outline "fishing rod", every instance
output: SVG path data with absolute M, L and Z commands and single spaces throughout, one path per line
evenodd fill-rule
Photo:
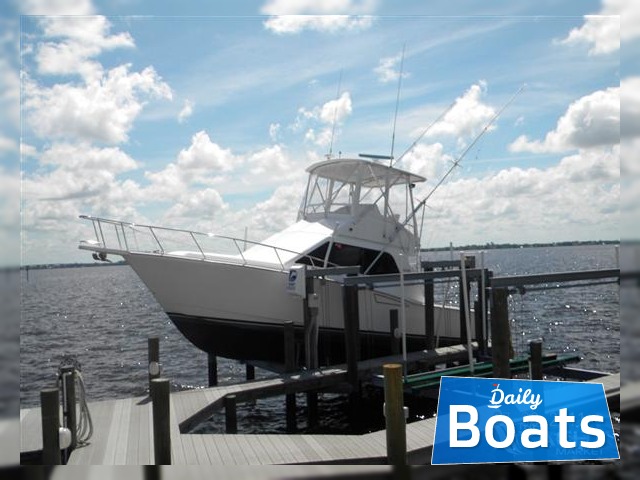
M 396 227 L 395 231 L 388 240 L 387 245 L 378 254 L 368 267 L 364 273 L 367 274 L 370 270 L 377 262 L 390 244 L 394 241 L 399 232 L 414 218 L 417 213 L 426 203 L 429 199 L 448 177 L 480 139 L 503 112 L 525 88 L 526 84 L 523 84 L 515 93 L 490 120 L 481 131 L 474 139 L 471 143 L 453 163 L 449 169 L 427 196 L 420 201 L 399 227 Z
M 396 159 L 393 162 L 390 166 L 393 167 L 393 165 L 400 161 L 404 156 L 411 152 L 428 132 L 432 127 L 436 124 L 456 105 L 457 101 L 454 101 L 449 105 L 447 109 L 442 112 L 432 123 L 425 128 L 425 129 L 409 147 Z
M 394 166 L 393 165 L 393 158 L 395 141 L 396 127 L 400 96 L 401 86 L 402 84 L 403 68 L 406 44 L 404 43 L 401 57 L 400 68 L 398 79 L 397 97 L 396 100 L 395 111 L 393 124 L 390 157 L 390 167 Z
M 341 69 L 340 73 L 335 103 L 334 114 L 332 124 L 332 129 L 330 142 L 329 151 L 327 158 L 331 158 L 332 154 L 333 141 L 334 141 L 336 123 L 337 119 L 338 105 L 340 94 L 343 71 Z
M 471 143 L 453 163 L 449 169 L 426 197 L 420 202 L 418 204 L 407 218 L 401 227 L 404 227 L 408 222 L 436 191 L 459 164 L 467 154 L 475 145 L 479 140 L 488 130 L 495 121 L 523 90 L 526 87 L 524 83 L 516 92 L 490 120 L 481 131 L 474 139 Z

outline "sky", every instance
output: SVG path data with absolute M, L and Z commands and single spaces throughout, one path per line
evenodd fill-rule
M 637 236 L 636 223 L 628 219 L 640 203 L 636 165 L 631 155 L 640 144 L 640 72 L 636 52 L 640 34 L 640 2 L 613 0 L 514 2 L 434 2 L 375 0 L 333 0 L 325 2 L 270 0 L 221 3 L 169 2 L 168 6 L 145 0 L 26 0 L 2 5 L 2 105 L 7 113 L 0 120 L 0 189 L 7 200 L 0 210 L 3 235 L 17 231 L 20 235 L 16 248 L 4 248 L 0 263 L 40 264 L 92 261 L 87 253 L 77 249 L 78 241 L 93 237 L 91 225 L 78 219 L 81 214 L 223 234 L 260 240 L 294 222 L 306 181 L 306 168 L 328 155 L 349 157 L 364 153 L 390 155 L 396 106 L 398 111 L 393 156 L 401 157 L 396 166 L 428 177 L 415 191 L 417 199 L 429 195 L 454 162 L 469 150 L 427 203 L 422 240 L 423 248 L 478 243 L 526 243 L 577 240 L 610 240 Z M 627 121 L 621 129 L 621 104 Z M 489 122 L 510 101 L 494 123 Z

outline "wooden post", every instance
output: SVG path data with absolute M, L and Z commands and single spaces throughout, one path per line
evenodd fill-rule
M 396 333 L 398 330 L 399 323 L 398 318 L 398 309 L 391 309 L 389 313 L 390 313 L 390 335 L 391 355 L 399 355 L 401 350 L 401 339 L 396 336 Z
M 388 364 L 383 366 L 384 376 L 384 393 L 385 403 L 384 405 L 385 413 L 387 453 L 388 463 L 391 465 L 407 465 L 406 432 L 406 423 L 404 415 L 403 394 L 403 368 L 401 364 Z
M 348 285 L 343 287 L 343 298 L 344 328 L 346 353 L 347 375 L 347 379 L 352 386 L 357 388 L 358 378 L 358 363 L 360 351 L 359 334 L 359 317 L 358 294 L 358 285 Z
M 432 280 L 425 280 L 424 285 L 425 313 L 425 348 L 432 351 L 435 347 L 435 324 L 434 301 L 434 285 Z M 427 267 L 424 271 L 433 271 L 433 268 Z
M 144 473 L 143 480 L 161 480 L 161 478 L 160 467 L 156 465 L 145 465 L 144 467 L 143 465 Z
M 157 372 L 152 373 L 152 369 L 156 366 L 159 367 L 159 337 L 149 337 L 148 340 L 148 373 L 149 391 L 151 391 L 151 383 L 153 379 L 160 377 L 160 372 L 158 367 Z M 152 362 L 155 362 L 155 366 L 152 367 Z
M 156 378 L 151 381 L 151 390 L 153 426 L 154 453 L 155 465 L 171 465 L 171 445 L 170 422 L 170 387 L 169 380 L 164 378 Z
M 225 426 L 227 434 L 237 434 L 237 422 L 236 399 L 236 395 L 230 394 L 224 397 L 225 417 Z
M 291 320 L 284 323 L 284 352 L 285 372 L 290 373 L 295 370 L 295 337 L 294 324 Z M 285 395 L 286 425 L 289 433 L 295 432 L 296 428 L 296 398 L 294 393 Z
M 208 381 L 209 387 L 213 387 L 218 385 L 217 357 L 217 356 L 211 353 L 208 353 Z
M 61 465 L 61 459 L 59 438 L 60 418 L 60 409 L 59 390 L 56 388 L 43 389 L 40 393 L 42 433 L 42 465 Z
M 308 420 L 308 424 L 311 428 L 317 426 L 318 422 L 318 393 L 315 391 L 311 391 L 306 393 L 307 400 Z
M 246 380 L 249 381 L 254 380 L 255 378 L 255 366 L 248 363 L 246 365 Z
M 492 352 L 493 374 L 495 378 L 511 378 L 509 361 L 510 357 L 510 329 L 508 307 L 508 290 L 505 288 L 493 288 L 491 294 L 491 321 L 492 343 Z
M 69 448 L 69 452 L 74 450 L 77 445 L 77 413 L 76 409 L 75 374 L 75 369 L 72 367 L 62 367 L 61 372 L 64 384 L 63 395 L 64 404 L 63 408 L 64 416 L 64 425 L 71 431 L 71 444 Z
M 537 339 L 529 342 L 530 354 L 530 360 L 529 358 L 530 366 L 530 380 L 543 380 L 542 359 L 542 339 Z

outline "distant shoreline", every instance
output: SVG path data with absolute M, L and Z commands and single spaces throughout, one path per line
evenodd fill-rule
M 510 243 L 496 244 L 492 242 L 485 244 L 475 244 L 460 246 L 453 245 L 453 246 L 426 248 L 421 249 L 421 252 L 426 252 L 447 251 L 451 249 L 460 251 L 461 250 L 479 250 L 502 249 L 529 248 L 552 247 L 578 246 L 601 245 L 620 245 L 620 240 L 599 240 L 597 241 L 567 241 L 559 242 L 537 243 Z
M 600 245 L 617 245 L 621 243 L 617 240 L 599 240 L 597 241 L 572 241 L 524 244 L 522 243 L 509 243 L 497 244 L 490 242 L 486 244 L 475 244 L 462 246 L 423 248 L 420 252 L 430 252 L 447 251 L 451 249 L 458 251 L 465 250 L 480 250 L 503 249 L 551 247 L 577 246 Z M 68 268 L 96 267 L 113 266 L 120 266 L 128 264 L 123 260 L 115 262 L 66 263 L 40 264 L 21 266 L 19 270 L 36 270 L 45 269 Z

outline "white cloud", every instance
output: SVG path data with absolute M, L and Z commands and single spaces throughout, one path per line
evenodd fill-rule
M 367 16 L 356 16 L 338 15 L 322 16 L 300 15 L 283 15 L 273 17 L 263 23 L 267 29 L 279 34 L 295 34 L 305 30 L 316 31 L 326 33 L 334 33 L 342 31 L 357 31 L 369 28 L 373 23 L 373 17 Z
M 247 225 L 252 233 L 251 238 L 258 239 L 264 239 L 268 236 L 282 230 L 293 223 L 296 219 L 301 197 L 304 187 L 304 181 L 298 180 L 277 188 L 269 199 L 259 203 L 250 209 L 241 211 L 236 216 L 237 225 Z
M 316 106 L 309 110 L 302 108 L 298 109 L 298 114 L 293 124 L 290 128 L 295 131 L 306 129 L 304 137 L 306 141 L 311 142 L 319 146 L 325 147 L 330 145 L 332 134 L 337 135 L 341 132 L 336 129 L 334 133 L 334 123 L 338 128 L 353 113 L 353 107 L 350 92 L 343 92 L 339 98 L 327 102 L 320 106 Z
M 264 22 L 265 28 L 279 34 L 292 34 L 307 30 L 329 33 L 335 33 L 341 31 L 355 31 L 369 28 L 373 22 L 373 17 L 368 16 L 376 11 L 378 0 L 332 0 L 320 2 L 309 0 L 269 0 L 261 9 L 262 13 L 271 16 Z
M 166 213 L 164 217 L 172 223 L 176 221 L 182 222 L 185 219 L 207 219 L 210 221 L 216 216 L 228 208 L 219 192 L 212 188 L 208 188 L 200 190 L 186 192 L 179 197 L 177 201 Z
M 183 107 L 179 113 L 177 118 L 179 123 L 182 123 L 193 114 L 193 109 L 194 103 L 190 100 L 186 99 L 184 103 Z
M 91 15 L 96 12 L 91 0 L 20 0 L 19 5 L 22 13 L 26 15 Z
M 582 97 L 570 105 L 565 113 L 558 121 L 555 129 L 548 133 L 543 141 L 537 140 L 530 140 L 524 135 L 517 138 L 509 147 L 510 151 L 519 152 L 527 151 L 536 153 L 551 152 L 560 152 L 580 148 L 590 148 L 603 145 L 611 145 L 619 143 L 620 135 L 620 87 L 612 87 L 605 90 L 597 91 L 589 95 Z
M 636 76 L 626 78 L 621 81 L 620 94 L 621 119 L 620 128 L 620 136 L 623 138 L 636 137 L 640 137 L 640 76 Z
M 379 81 L 383 83 L 389 83 L 387 82 L 397 81 L 400 75 L 400 71 L 395 67 L 398 67 L 403 55 L 399 54 L 392 57 L 386 57 L 379 60 L 379 65 L 373 70 L 377 75 Z M 409 75 L 404 71 L 401 77 L 405 78 Z
M 342 123 L 353 111 L 351 97 L 349 92 L 343 92 L 339 98 L 325 103 L 321 108 L 318 117 L 321 121 L 327 124 L 331 124 L 334 122 Z
M 0 133 L 0 155 L 1 155 L 7 152 L 14 152 L 18 150 L 18 143 L 13 139 L 9 137 L 5 136 Z
M 589 55 L 607 54 L 619 50 L 621 41 L 625 42 L 640 37 L 640 4 L 633 0 L 603 0 L 600 12 L 596 15 L 586 15 L 584 23 L 581 27 L 573 29 L 561 43 L 574 44 L 585 43 L 590 45 Z
M 116 206 L 112 201 L 106 201 L 112 191 L 120 188 L 124 184 L 116 178 L 120 174 L 137 168 L 137 163 L 128 155 L 117 148 L 99 148 L 84 144 L 55 144 L 39 155 L 39 163 L 45 168 L 40 172 L 25 176 L 23 183 L 26 209 L 29 213 L 29 218 L 35 226 L 40 220 L 40 213 L 46 210 L 48 217 L 53 210 L 61 209 L 60 201 L 75 200 L 74 209 L 88 202 L 93 206 L 100 204 Z M 135 201 L 137 197 L 132 195 L 129 199 L 121 198 L 126 204 Z M 44 204 L 51 204 L 45 208 Z
M 478 134 L 496 113 L 494 108 L 482 102 L 481 98 L 486 92 L 486 82 L 481 81 L 476 84 L 472 85 L 463 95 L 457 98 L 453 106 L 427 133 L 427 137 L 450 136 L 461 138 L 462 137 L 472 137 Z
M 260 181 L 268 183 L 270 179 L 275 179 L 282 181 L 291 175 L 294 166 L 290 160 L 285 154 L 280 144 L 266 148 L 254 153 L 248 157 L 247 162 L 249 169 L 249 173 L 254 176 Z
M 62 75 L 79 74 L 88 81 L 98 79 L 102 76 L 102 66 L 92 59 L 104 51 L 119 48 L 134 48 L 134 41 L 128 33 L 110 34 L 111 24 L 104 16 L 64 16 L 62 17 L 46 17 L 39 21 L 45 38 L 61 40 L 42 42 L 37 45 L 35 58 L 37 63 L 38 71 L 43 74 Z
M 564 158 L 556 165 L 545 169 L 535 168 L 509 168 L 478 178 L 465 178 L 444 184 L 431 199 L 426 213 L 424 242 L 428 245 L 443 245 L 451 241 L 455 243 L 516 242 L 528 243 L 545 241 L 611 239 L 616 238 L 619 230 L 620 176 L 620 151 L 618 145 L 584 150 Z
M 269 127 L 269 135 L 270 139 L 274 142 L 278 141 L 279 135 L 280 135 L 281 125 L 278 123 L 271 123 Z
M 158 98 L 172 99 L 171 89 L 150 66 L 139 72 L 129 72 L 130 65 L 121 65 L 107 72 L 106 76 L 99 81 L 92 81 L 82 86 L 69 83 L 44 87 L 27 78 L 24 84 L 24 107 L 27 121 L 37 135 L 44 138 L 57 138 L 110 143 L 120 143 L 128 140 L 128 133 L 141 110 L 147 98 Z
M 22 158 L 35 158 L 39 155 L 38 154 L 37 148 L 31 145 L 30 145 L 23 142 L 20 145 L 20 154 Z
M 192 138 L 191 144 L 188 148 L 181 151 L 178 156 L 178 166 L 186 170 L 203 173 L 208 171 L 212 174 L 229 171 L 233 169 L 238 160 L 234 156 L 229 149 L 224 149 L 217 144 L 212 142 L 208 134 L 204 131 L 199 131 Z
M 0 122 L 4 123 L 6 121 L 12 127 L 18 128 L 20 124 L 20 79 L 17 49 L 19 42 L 17 36 L 18 29 L 16 24 L 8 23 L 1 23 L 0 28 L 6 28 L 6 33 L 3 37 L 0 43 L 0 111 L 2 111 L 2 118 Z
M 52 165 L 79 173 L 90 172 L 98 170 L 104 170 L 114 174 L 126 172 L 137 168 L 137 164 L 134 159 L 118 148 L 102 148 L 92 147 L 87 144 L 55 144 L 41 154 L 39 162 L 43 165 Z
M 441 143 L 429 144 L 419 143 L 409 152 L 405 155 L 400 162 L 400 167 L 413 173 L 421 175 L 428 179 L 438 179 L 443 175 L 445 167 L 453 161 L 453 157 L 444 153 L 444 148 Z

